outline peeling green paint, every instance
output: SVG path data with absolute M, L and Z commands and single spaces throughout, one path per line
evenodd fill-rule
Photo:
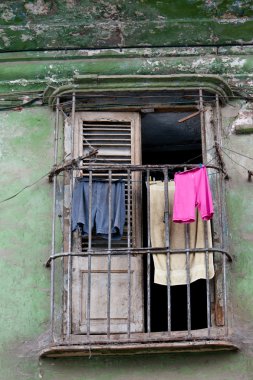
M 249 2 L 243 3 L 235 0 L 217 1 L 197 1 L 181 0 L 173 3 L 143 0 L 136 1 L 116 0 L 111 1 L 105 0 L 96 3 L 85 0 L 72 0 L 58 1 L 40 0 L 13 1 L 1 4 L 0 31 L 0 49 L 12 51 L 47 49 L 57 49 L 69 47 L 76 48 L 126 47 L 135 46 L 170 46 L 239 44 L 252 43 L 251 33 L 253 22 L 253 11 Z
M 226 158 L 226 162 L 231 178 L 227 188 L 229 218 L 231 238 L 231 249 L 235 258 L 232 269 L 231 284 L 233 300 L 234 328 L 237 332 L 242 343 L 242 350 L 238 353 L 187 353 L 131 356 L 127 357 L 96 357 L 77 359 L 38 359 L 38 347 L 46 341 L 49 324 L 49 307 L 50 303 L 49 292 L 50 280 L 49 272 L 43 265 L 49 255 L 51 230 L 49 221 L 51 217 L 52 189 L 46 178 L 31 188 L 24 191 L 20 196 L 1 206 L 1 216 L 4 221 L 0 239 L 5 243 L 1 245 L 1 286 L 0 297 L 5 314 L 0 315 L 1 325 L 6 327 L 0 331 L 0 355 L 1 361 L 0 378 L 12 380 L 42 379 L 47 380 L 69 379 L 92 380 L 106 379 L 111 380 L 137 380 L 152 379 L 158 376 L 160 380 L 171 378 L 182 380 L 211 380 L 214 376 L 218 380 L 251 380 L 252 368 L 252 335 L 253 299 L 250 285 L 253 279 L 252 264 L 252 217 L 253 209 L 252 184 L 247 182 L 247 172 Z M 34 181 L 47 172 L 51 166 L 53 158 L 52 152 L 54 115 L 48 108 L 37 107 L 32 109 L 2 113 L 1 126 L 1 140 L 4 147 L 1 158 L 1 179 L 5 185 L 1 187 L 1 199 L 14 193 L 22 187 Z M 237 136 L 233 135 L 225 140 L 227 147 L 236 151 L 243 151 L 247 155 L 252 155 L 251 148 L 246 136 Z M 251 160 L 236 159 L 242 165 L 250 165 Z M 229 111 L 223 118 L 224 125 L 231 116 Z M 60 249 L 60 230 L 58 229 L 58 248 Z
M 2 226 L 0 234 L 1 246 L 1 279 L 5 281 L 1 284 L 0 295 L 2 302 L 5 307 L 5 312 L 0 314 L 1 324 L 0 339 L 2 346 L 12 341 L 14 336 L 20 341 L 28 336 L 34 336 L 44 331 L 48 318 L 49 307 L 48 302 L 49 289 L 48 285 L 49 273 L 42 269 L 45 258 L 45 246 L 50 247 L 50 228 L 48 223 L 51 213 L 51 188 L 45 177 L 41 182 L 21 194 L 10 202 L 1 204 L 1 214 Z M 1 200 L 14 194 L 23 187 L 37 180 L 49 170 L 51 165 L 50 154 L 52 147 L 51 131 L 52 115 L 48 110 L 39 109 L 31 111 L 13 112 L 3 115 L 0 122 L 0 136 L 5 148 L 1 158 L 1 174 L 6 186 L 1 186 L 0 195 Z M 44 156 L 45 146 L 49 152 L 47 161 Z
M 253 47 L 244 43 L 252 44 L 253 11 L 251 2 L 207 0 L 203 1 L 184 0 L 172 2 L 148 0 L 132 1 L 109 1 L 91 2 L 87 0 L 31 0 L 17 1 L 13 0 L 0 4 L 0 73 L 0 104 L 6 106 L 22 103 L 25 95 L 32 97 L 42 94 L 47 86 L 74 85 L 74 75 L 131 75 L 216 74 L 227 80 L 234 90 L 248 96 L 253 94 Z M 1 257 L 0 272 L 1 283 L 0 292 L 1 303 L 0 324 L 0 379 L 7 380 L 68 380 L 146 380 L 158 379 L 197 380 L 252 380 L 253 366 L 253 298 L 252 294 L 253 272 L 253 226 L 252 222 L 253 208 L 252 183 L 247 182 L 247 170 L 236 163 L 252 170 L 252 161 L 227 151 L 233 161 L 224 155 L 231 180 L 227 185 L 227 197 L 230 238 L 230 247 L 234 257 L 229 284 L 233 301 L 233 326 L 235 337 L 241 344 L 241 351 L 237 353 L 189 353 L 130 356 L 126 357 L 99 357 L 67 359 L 38 359 L 38 350 L 48 340 L 50 296 L 50 273 L 43 265 L 49 256 L 51 244 L 52 187 L 45 178 L 10 201 L 1 205 L 0 253 Z M 0 152 L 1 174 L 0 200 L 13 194 L 25 186 L 32 183 L 49 171 L 53 160 L 53 138 L 54 114 L 48 108 L 36 104 L 31 108 L 1 113 L 0 126 Z M 233 126 L 245 104 L 241 98 L 233 101 L 223 110 L 224 146 L 252 157 L 252 136 L 235 135 Z M 61 250 L 61 225 L 57 222 L 57 250 Z M 37 51 L 40 49 L 57 49 L 53 51 Z M 230 44 L 238 46 L 224 46 Z
M 236 129 L 236 134 L 252 134 L 253 132 L 253 127 L 249 128 L 251 127 L 246 126 L 245 127 L 241 127 Z
M 28 53 L 23 56 L 14 54 L 10 64 L 8 60 L 11 56 L 5 54 L 2 59 L 0 79 L 0 93 L 4 94 L 18 91 L 23 93 L 32 92 L 43 92 L 47 86 L 51 84 L 57 86 L 72 83 L 74 75 L 85 75 L 89 74 L 100 75 L 161 75 L 184 74 L 217 74 L 227 78 L 229 83 L 238 88 L 238 91 L 242 87 L 250 92 L 249 81 L 252 77 L 253 67 L 253 59 L 248 50 L 246 55 L 242 54 L 236 55 L 219 55 L 213 50 L 205 50 L 189 49 L 185 49 L 176 54 L 174 49 L 159 50 L 154 55 L 154 49 L 146 51 L 145 49 L 138 53 L 138 50 L 112 51 L 83 51 L 73 52 L 74 59 L 70 59 L 70 52 L 66 53 L 50 53 L 37 55 L 38 53 Z

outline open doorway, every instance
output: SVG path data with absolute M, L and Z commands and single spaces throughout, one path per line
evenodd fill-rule
M 142 164 L 182 164 L 186 163 L 197 164 L 202 162 L 201 124 L 199 114 L 187 119 L 194 111 L 183 112 L 155 112 L 142 114 L 142 119 L 141 123 L 142 131 Z M 167 331 L 167 286 L 155 284 L 153 280 L 154 276 L 154 269 L 153 260 L 151 260 L 151 332 Z M 191 329 L 199 329 L 207 327 L 207 311 L 206 288 L 206 280 L 201 279 L 191 283 Z M 171 286 L 171 327 L 173 331 L 187 330 L 187 289 L 186 285 Z M 146 228 L 145 221 L 147 220 L 146 207 L 143 207 L 144 235 L 143 233 L 144 244 L 147 244 Z M 143 188 L 143 201 L 146 205 L 146 187 L 144 183 Z M 154 180 L 160 180 L 159 174 L 153 172 Z M 169 179 L 173 181 L 174 175 L 174 171 L 169 172 Z M 144 266 L 144 273 L 147 273 L 147 266 L 145 261 Z M 146 288 L 146 282 L 144 277 L 144 283 Z M 186 121 L 180 122 L 183 118 Z

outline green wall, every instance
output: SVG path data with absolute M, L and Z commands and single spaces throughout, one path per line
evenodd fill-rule
M 16 197 L 0 205 L 1 225 L 0 238 L 1 244 L 0 253 L 1 257 L 0 270 L 1 285 L 0 290 L 1 307 L 0 318 L 0 346 L 1 354 L 0 379 L 36 379 L 37 360 L 22 359 L 23 355 L 28 355 L 34 349 L 25 348 L 27 341 L 35 340 L 48 329 L 50 277 L 49 272 L 42 266 L 50 252 L 51 232 L 52 187 L 45 176 L 41 181 L 21 193 Z M 0 120 L 1 168 L 1 176 L 0 199 L 2 200 L 14 194 L 24 187 L 33 183 L 48 172 L 52 164 L 53 126 L 53 113 L 47 109 L 37 108 L 32 110 L 14 111 L 8 113 L 2 112 Z M 31 371 L 32 367 L 35 372 L 28 377 L 27 372 Z
M 168 1 L 146 0 L 102 0 L 98 1 L 80 0 L 28 0 L 18 1 L 12 0 L 2 2 L 0 10 L 0 50 L 5 51 L 40 50 L 74 48 L 90 48 L 164 46 L 224 45 L 229 44 L 252 44 L 253 9 L 250 1 L 226 0 L 182 0 Z
M 224 155 L 229 174 L 231 178 L 227 184 L 230 248 L 235 258 L 231 268 L 230 286 L 232 293 L 234 339 L 242 348 L 237 352 L 158 354 L 128 356 L 55 359 L 39 359 L 38 352 L 48 341 L 50 306 L 50 271 L 43 266 L 51 251 L 52 186 L 44 175 L 51 169 L 53 162 L 53 143 L 54 113 L 39 100 L 30 107 L 0 112 L 0 164 L 1 170 L 0 201 L 14 194 L 24 187 L 43 178 L 11 200 L 0 204 L 0 301 L 0 380 L 70 380 L 168 380 L 253 380 L 253 217 L 253 183 L 247 182 L 247 168 L 253 170 L 253 161 L 228 151 L 230 158 Z M 173 2 L 144 0 L 136 1 L 108 1 L 66 0 L 62 1 L 34 0 L 14 1 L 0 3 L 0 109 L 22 104 L 26 95 L 30 100 L 41 96 L 47 85 L 56 86 L 73 83 L 73 75 L 92 74 L 96 75 L 137 74 L 159 75 L 188 74 L 217 74 L 222 76 L 234 90 L 236 96 L 250 99 L 253 91 L 252 80 L 253 57 L 252 38 L 252 5 L 250 1 L 224 0 L 196 1 L 186 0 Z M 234 124 L 238 120 L 245 123 L 243 107 L 249 100 L 231 100 L 223 111 L 224 141 L 225 147 L 252 157 L 252 135 L 235 135 Z M 57 225 L 57 250 L 61 249 L 61 227 Z
M 232 271 L 233 325 L 235 333 L 235 339 L 241 346 L 240 352 L 156 354 L 144 356 L 106 357 L 52 359 L 38 359 L 38 351 L 47 341 L 49 325 L 50 285 L 50 271 L 43 266 L 50 252 L 51 234 L 52 187 L 48 182 L 46 177 L 14 198 L 1 204 L 1 260 L 0 273 L 1 285 L 0 292 L 1 302 L 0 325 L 0 380 L 33 380 L 37 379 L 54 380 L 62 379 L 87 380 L 124 380 L 165 379 L 188 380 L 251 380 L 253 371 L 252 357 L 253 353 L 253 295 L 252 291 L 253 271 L 253 245 L 252 230 L 253 198 L 252 183 L 247 183 L 247 171 L 226 158 L 226 162 L 231 179 L 227 184 L 227 192 L 231 245 L 231 251 L 235 256 Z M 50 170 L 53 160 L 53 136 L 54 114 L 46 107 L 37 106 L 31 109 L 16 111 L 2 112 L 0 122 L 1 130 L 1 199 L 11 196 L 23 187 L 34 182 Z M 227 136 L 224 140 L 224 146 L 252 157 L 252 135 L 240 135 L 230 134 L 240 109 L 240 103 L 235 102 L 224 109 L 224 125 Z M 230 154 L 231 158 L 247 167 L 252 167 L 252 161 Z M 61 246 L 59 230 L 58 250 Z

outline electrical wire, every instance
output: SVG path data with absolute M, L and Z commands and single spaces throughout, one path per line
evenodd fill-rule
M 235 151 L 231 149 L 224 147 L 222 148 L 226 150 L 227 150 L 243 157 L 248 159 L 253 160 L 253 157 L 248 156 L 241 153 Z
M 249 171 L 249 169 L 243 165 L 234 160 L 226 153 L 222 147 L 219 148 L 223 151 L 223 152 L 232 162 L 241 167 L 247 171 Z
M 85 107 L 82 103 L 77 110 L 89 109 L 93 110 L 93 109 L 97 110 L 98 108 L 103 109 L 122 107 L 133 107 L 137 105 L 132 103 L 128 104 L 116 103 L 112 103 L 110 104 L 96 104 L 92 105 L 86 104 Z M 7 111 L 16 110 L 24 108 L 30 108 L 37 107 L 38 105 L 32 103 L 43 99 L 40 97 L 36 97 L 27 102 L 14 105 L 7 107 L 0 107 L 0 111 Z M 193 100 L 179 101 L 168 101 L 167 105 L 175 105 L 196 106 L 197 98 L 198 95 L 192 95 Z M 227 98 L 231 100 L 240 99 L 252 101 L 253 99 L 253 93 L 252 96 L 243 96 L 245 95 L 237 96 L 228 96 Z M 71 101 L 61 102 L 60 106 L 65 106 L 71 105 Z M 213 96 L 208 96 L 211 98 L 210 100 L 206 99 L 210 105 L 211 100 L 214 104 L 215 102 L 214 98 L 212 101 Z M 47 103 L 43 102 L 38 106 L 42 107 L 48 107 Z M 175 98 L 175 96 L 169 95 L 163 98 Z M 146 104 L 139 104 L 138 107 L 146 107 Z M 83 97 L 78 99 L 87 101 L 87 97 Z M 133 98 L 133 96 L 121 96 L 124 98 Z M 89 98 L 93 97 L 89 94 Z M 156 106 L 156 104 L 152 104 L 152 106 Z M 118 99 L 121 97 L 117 95 Z M 206 95 L 205 98 L 209 98 Z M 43 98 L 45 102 L 46 98 Z M 16 101 L 13 98 L 12 101 Z M 193 97 L 196 96 L 196 99 Z M 154 96 L 150 96 L 150 98 L 152 97 Z
M 198 158 L 202 157 L 202 153 L 190 159 L 183 163 L 184 164 L 191 163 L 189 162 L 193 161 Z M 213 149 L 215 148 L 213 147 L 209 148 L 206 152 L 209 152 Z M 212 158 L 211 162 L 213 160 Z M 206 164 L 207 165 L 209 162 Z
M 34 182 L 28 185 L 27 185 L 18 191 L 18 192 L 11 196 L 7 198 L 0 201 L 0 204 L 10 200 L 14 198 L 20 194 L 25 190 L 33 186 L 39 182 L 44 178 L 48 176 L 51 172 L 52 171 L 49 171 Z M 184 165 L 202 156 L 202 154 L 201 154 L 197 156 L 192 158 L 189 160 L 181 164 Z M 215 158 L 213 158 L 205 165 L 207 165 Z M 211 148 L 206 151 L 210 151 L 212 149 L 214 149 L 214 147 Z M 61 163 L 64 162 L 64 158 L 61 162 Z M 130 181 L 133 182 L 137 182 L 135 181 Z M 107 160 L 106 162 L 108 162 Z
M 24 191 L 25 190 L 33 186 L 43 179 L 44 178 L 49 175 L 50 172 L 48 172 L 34 182 L 24 187 L 18 191 L 18 192 L 11 196 L 1 201 L 0 200 L 0 204 L 10 200 L 14 198 Z M 248 159 L 253 160 L 253 157 L 250 157 L 238 152 L 228 148 L 222 148 L 221 146 L 221 149 L 226 156 L 233 162 L 237 165 L 248 171 L 249 171 L 249 169 L 245 167 L 245 166 L 232 159 L 224 150 L 225 149 L 231 152 L 239 155 L 243 157 Z M 21 103 L 23 104 L 19 106 L 21 107 L 27 107 L 27 106 L 31 107 L 32 104 L 36 101 L 41 100 L 41 97 L 37 97 L 25 103 Z M 202 154 L 199 154 L 199 155 L 192 158 L 183 163 L 183 165 L 188 163 L 202 156 Z M 16 106 L 3 108 L 0 109 L 1 111 L 6 110 L 14 109 L 19 107 L 17 104 Z M 213 147 L 212 147 L 207 150 L 207 152 L 215 148 Z M 61 106 L 59 110 L 63 112 L 62 107 Z M 206 165 L 210 163 L 213 159 L 213 158 L 206 164 Z M 60 103 L 60 105 L 64 104 L 66 103 Z M 63 115 L 67 116 L 66 114 Z M 90 145 L 88 142 L 87 143 Z
M 77 111 L 86 110 L 95 110 L 102 109 L 123 108 L 136 107 L 136 104 L 132 103 L 127 104 L 119 103 L 112 103 L 110 104 L 99 104 L 89 105 L 89 104 L 77 106 Z M 44 103 L 38 104 L 40 105 L 32 104 L 38 101 L 43 99 L 40 98 L 35 98 L 30 101 L 25 103 L 17 104 L 12 106 L 6 107 L 0 107 L 0 111 L 8 111 L 17 110 L 25 108 L 32 108 L 40 106 L 41 107 L 48 107 L 48 104 Z M 169 106 L 174 105 L 196 106 L 198 100 L 194 100 L 190 101 L 170 101 L 165 104 Z M 230 99 L 240 99 L 252 101 L 253 99 L 253 94 L 252 97 L 242 97 L 244 96 L 236 97 L 227 97 Z M 59 105 L 67 107 L 71 103 L 65 102 Z M 144 108 L 148 106 L 145 104 L 138 104 L 138 107 Z M 156 104 L 153 104 L 151 106 L 155 108 Z M 211 100 L 207 101 L 210 105 Z M 215 100 L 212 101 L 215 103 Z M 88 99 L 84 98 L 86 100 Z
M 26 103 L 17 104 L 9 107 L 5 107 L 1 108 L 0 106 L 0 111 L 14 110 L 17 109 L 22 108 L 26 108 L 26 107 L 28 108 L 32 106 L 36 101 L 42 100 L 42 98 L 41 97 L 37 97 L 35 98 L 34 98 L 25 102 Z M 19 98 L 18 100 L 20 100 Z M 43 105 L 42 103 L 41 105 Z M 12 100 L 13 102 L 13 99 Z
M 40 100 L 44 101 L 40 106 L 46 106 L 45 101 L 48 100 L 50 96 L 43 97 L 43 94 L 40 95 L 24 103 L 20 103 L 12 106 L 0 108 L 0 111 L 12 110 L 12 109 L 29 107 L 35 102 Z M 186 100 L 184 101 L 180 101 L 170 102 L 170 104 L 182 104 L 189 105 L 189 101 L 199 98 L 199 94 L 195 94 L 183 95 Z M 238 99 L 253 100 L 253 95 L 252 97 L 248 97 L 244 95 L 238 96 L 232 95 L 226 97 L 229 99 Z M 117 98 L 133 99 L 133 97 L 137 97 L 141 94 L 131 95 L 118 95 L 117 93 Z M 89 94 L 89 98 L 100 98 L 105 97 L 105 94 Z M 175 98 L 175 94 L 167 94 L 165 95 L 158 95 L 159 98 Z M 80 100 L 87 100 L 87 95 L 76 95 L 76 98 Z M 65 105 L 72 104 L 72 100 L 69 100 L 64 102 L 64 101 L 60 103 L 60 106 Z M 206 94 L 204 98 L 210 101 L 214 98 L 214 95 L 210 95 Z M 21 95 L 17 98 L 12 97 L 10 100 L 12 101 L 16 101 L 20 100 L 20 96 L 25 95 L 18 93 Z M 142 98 L 153 98 L 155 95 L 141 95 Z M 125 106 L 134 106 L 134 104 L 125 104 Z M 110 105 L 114 105 L 122 106 L 122 104 L 116 104 L 114 103 Z M 60 97 L 64 100 L 64 95 Z M 93 108 L 91 104 L 89 107 Z M 107 98 L 111 98 L 108 95 Z M 115 99 L 115 96 L 111 97 Z M 94 107 L 98 107 L 95 104 Z
M 38 179 L 34 182 L 28 185 L 27 185 L 18 191 L 18 192 L 11 196 L 7 198 L 2 200 L 1 202 L 0 200 L 0 204 L 10 200 L 14 198 L 20 194 L 25 190 L 33 186 L 49 175 L 49 172 L 45 174 Z

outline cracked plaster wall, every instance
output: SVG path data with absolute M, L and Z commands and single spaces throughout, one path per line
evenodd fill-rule
M 203 48 L 183 48 L 179 49 L 171 48 L 162 49 L 148 48 L 97 50 L 85 50 L 41 52 L 0 53 L 0 65 L 1 69 L 0 84 L 0 93 L 5 94 L 19 92 L 43 92 L 47 85 L 57 86 L 73 82 L 73 75 L 162 75 L 185 74 L 209 74 L 222 76 L 232 88 L 244 94 L 252 95 L 253 51 L 252 47 L 242 48 Z
M 20 50 L 21 53 L 0 53 L 1 74 L 0 79 L 1 105 L 23 102 L 44 90 L 49 83 L 57 85 L 71 82 L 73 74 L 162 74 L 185 73 L 212 73 L 221 75 L 235 88 L 252 93 L 253 54 L 250 46 L 182 48 L 159 49 L 140 48 L 144 45 L 199 45 L 252 43 L 252 2 L 232 1 L 196 1 L 184 0 L 171 7 L 166 2 L 144 1 L 112 1 L 92 2 L 79 0 L 51 1 L 36 0 L 32 1 L 8 1 L 0 4 L 0 48 L 4 51 Z M 49 326 L 50 284 L 49 272 L 43 266 L 50 252 L 52 189 L 46 178 L 8 203 L 1 204 L 1 290 L 0 339 L 0 380 L 68 380 L 151 380 L 155 379 L 198 380 L 252 380 L 253 332 L 253 298 L 252 294 L 253 274 L 253 240 L 252 209 L 253 201 L 252 183 L 247 182 L 247 171 L 234 163 L 231 159 L 245 167 L 253 170 L 252 161 L 227 150 L 228 156 L 224 156 L 231 180 L 227 183 L 227 196 L 231 249 L 235 257 L 232 267 L 231 285 L 233 302 L 233 323 L 236 338 L 241 345 L 241 351 L 237 353 L 198 353 L 138 356 L 38 360 L 38 350 L 47 343 Z M 53 159 L 52 151 L 54 115 L 48 108 L 37 105 L 35 108 L 1 112 L 0 126 L 1 199 L 9 196 L 46 173 L 51 167 Z M 252 134 L 235 134 L 240 126 L 250 126 L 252 117 L 252 102 L 241 99 L 231 101 L 222 111 L 224 134 L 223 143 L 226 148 L 252 156 Z M 21 50 L 56 49 L 67 47 L 79 49 L 74 51 L 32 52 Z M 136 49 L 95 50 L 95 48 L 126 46 L 137 45 Z M 58 246 L 60 250 L 61 231 L 58 225 Z M 18 96 L 10 97 L 16 90 L 21 92 Z
M 12 200 L 1 205 L 1 272 L 1 303 L 3 312 L 0 317 L 0 358 L 0 380 L 33 380 L 37 379 L 52 380 L 66 379 L 81 380 L 137 380 L 152 379 L 203 380 L 203 372 L 207 380 L 252 380 L 253 334 L 253 297 L 252 293 L 253 269 L 253 233 L 252 215 L 253 211 L 253 200 L 252 183 L 247 182 L 247 172 L 224 155 L 230 178 L 227 187 L 227 196 L 231 253 L 236 257 L 231 268 L 230 287 L 232 291 L 233 307 L 233 316 L 232 320 L 235 338 L 242 348 L 239 352 L 197 353 L 187 353 L 131 356 L 123 357 L 103 357 L 56 359 L 38 359 L 38 351 L 47 344 L 49 327 L 50 283 L 49 271 L 42 265 L 48 257 L 50 251 L 52 192 L 52 186 L 44 179 Z M 36 108 L 11 111 L 1 113 L 0 129 L 1 145 L 1 199 L 13 194 L 22 187 L 33 182 L 50 170 L 53 159 L 53 136 L 54 114 L 46 107 L 35 106 Z M 247 156 L 252 156 L 252 135 L 236 135 L 233 131 L 234 124 L 252 104 L 242 101 L 231 101 L 221 110 L 224 129 L 223 143 L 225 148 L 240 152 Z M 252 168 L 252 161 L 228 151 L 229 156 L 238 163 L 246 167 Z M 58 225 L 58 237 L 57 248 L 61 246 L 61 233 Z
M 234 0 L 209 0 L 203 1 L 181 0 L 173 3 L 169 2 L 149 0 L 127 1 L 107 0 L 90 2 L 89 0 L 28 0 L 18 1 L 13 0 L 0 3 L 0 49 L 10 51 L 21 50 L 54 49 L 70 47 L 75 48 L 88 48 L 140 46 L 170 46 L 232 44 L 252 44 L 252 37 L 249 32 L 253 24 L 253 11 L 251 2 Z

